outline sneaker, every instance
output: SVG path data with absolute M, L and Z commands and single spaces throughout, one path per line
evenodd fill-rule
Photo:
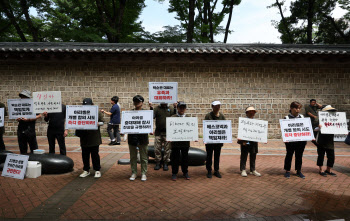
M 120 142 L 114 142 L 113 145 L 121 145 Z
M 161 167 L 159 162 L 157 162 L 155 168 L 154 166 L 154 170 L 159 170 Z
M 169 169 L 167 163 L 164 163 L 163 167 L 163 171 L 168 171 Z
M 82 175 L 81 173 L 80 176 L 82 178 L 84 178 L 90 175 L 90 172 L 86 171 L 83 171 Z
M 260 173 L 255 170 L 253 171 L 251 171 L 250 174 L 260 177 L 262 175 Z
M 142 174 L 141 179 L 141 181 L 146 181 L 147 179 L 146 175 L 144 174 Z
M 132 174 L 130 178 L 129 177 L 130 181 L 134 181 L 136 179 L 137 175 L 136 174 Z
M 221 173 L 220 175 L 219 171 L 215 171 L 214 174 L 214 176 L 219 177 L 217 178 L 222 178 Z
M 289 179 L 290 177 L 290 172 L 286 172 L 284 175 L 285 178 Z
M 297 176 L 303 179 L 305 179 L 305 176 L 299 171 L 297 171 Z
M 183 174 L 183 176 L 186 180 L 190 180 L 190 175 L 189 177 L 188 173 L 184 173 L 186 174 Z
M 327 172 L 329 171 L 325 170 L 325 173 L 332 176 L 336 177 L 337 175 L 336 174 L 332 172 Z
M 210 171 L 208 171 L 207 176 L 207 178 L 212 178 L 212 172 Z
M 172 174 L 172 178 L 170 178 L 174 181 L 178 180 L 177 179 L 177 175 L 176 174 Z
M 246 170 L 242 170 L 241 175 L 243 177 L 247 177 L 247 175 Z
M 113 144 L 117 141 L 112 141 L 107 145 L 115 145 Z
M 327 173 L 319 171 L 321 172 L 318 173 L 322 176 L 327 177 Z
M 100 171 L 96 171 L 95 174 L 94 178 L 100 178 L 101 176 L 101 172 Z

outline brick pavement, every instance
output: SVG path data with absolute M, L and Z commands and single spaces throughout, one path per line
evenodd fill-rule
M 61 175 L 44 175 L 36 179 L 17 180 L 8 178 L 0 177 L 0 218 L 70 219 L 83 220 L 89 219 L 152 220 L 174 219 L 187 220 L 208 219 L 291 220 L 311 219 L 312 220 L 333 219 L 350 217 L 350 148 L 341 143 L 337 143 L 336 155 L 336 165 L 337 177 L 322 177 L 318 175 L 315 161 L 316 151 L 312 144 L 307 146 L 304 159 L 303 168 L 306 180 L 293 176 L 289 179 L 283 178 L 284 144 L 278 140 L 271 140 L 267 145 L 261 145 L 259 154 L 257 158 L 257 170 L 262 173 L 263 177 L 255 177 L 251 175 L 245 178 L 239 175 L 239 149 L 237 144 L 225 145 L 221 159 L 222 180 L 215 177 L 211 179 L 205 178 L 206 171 L 204 166 L 188 168 L 191 176 L 190 182 L 180 178 L 175 182 L 170 180 L 171 172 L 153 171 L 153 164 L 149 164 L 148 181 L 140 182 L 140 177 L 134 182 L 129 181 L 130 165 L 119 165 L 115 162 L 120 158 L 128 158 L 128 148 L 124 141 L 121 146 L 107 146 L 108 140 L 104 138 L 104 144 L 100 147 L 102 160 L 110 165 L 104 167 L 102 177 L 96 181 L 91 177 L 84 179 L 78 177 L 82 170 L 81 154 L 79 148 L 79 144 L 77 138 L 67 138 L 68 156 L 74 160 L 75 167 L 73 172 Z M 16 150 L 16 139 L 12 137 L 5 137 L 8 150 Z M 46 137 L 38 137 L 40 148 L 47 149 Z M 192 145 L 203 148 L 203 144 L 199 142 Z M 80 186 L 83 190 L 76 188 Z

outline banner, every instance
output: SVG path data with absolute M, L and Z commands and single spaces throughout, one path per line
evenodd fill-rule
M 232 126 L 231 120 L 203 120 L 203 142 L 206 143 L 232 143 Z
M 45 112 L 50 113 L 58 113 L 62 112 L 61 91 L 46 91 L 44 92 L 33 92 L 33 98 L 34 112 L 37 113 L 41 113 Z
M 153 110 L 142 110 L 136 111 L 122 111 L 121 128 L 121 133 L 124 134 L 144 134 L 153 133 Z
M 266 121 L 254 119 L 239 117 L 238 136 L 237 138 L 243 140 L 256 142 L 267 143 L 268 129 L 268 121 Z
M 0 127 L 4 127 L 4 116 L 5 118 L 4 114 L 5 110 L 4 108 L 0 108 Z
M 347 139 L 348 134 L 335 134 L 334 137 L 334 141 L 337 142 L 345 142 L 346 137 Z M 349 132 L 350 134 L 350 131 Z
M 154 103 L 175 103 L 177 102 L 178 84 L 177 82 L 149 82 L 149 102 Z
M 8 103 L 9 119 L 25 118 L 29 119 L 36 118 L 36 116 L 33 110 L 33 100 L 31 99 L 8 99 Z
M 280 123 L 283 140 L 285 142 L 308 141 L 312 141 L 311 140 L 315 139 L 314 136 L 310 118 L 296 118 L 294 119 L 280 119 Z
M 22 155 L 9 153 L 6 158 L 3 169 L 2 174 L 2 176 L 7 177 L 9 177 L 23 180 L 24 178 L 28 162 L 29 156 L 27 155 Z
M 321 133 L 324 134 L 348 134 L 348 129 L 346 117 L 346 113 L 344 112 L 330 112 L 326 111 L 328 112 L 319 112 L 319 122 L 321 126 Z
M 66 129 L 70 129 L 89 130 L 97 130 L 98 128 L 98 106 L 94 105 L 66 105 Z
M 166 137 L 167 141 L 197 141 L 198 139 L 198 121 L 197 117 L 167 117 L 166 120 Z

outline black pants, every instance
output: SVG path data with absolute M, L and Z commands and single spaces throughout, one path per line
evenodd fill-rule
M 180 158 L 181 156 L 181 169 L 184 174 L 187 173 L 188 173 L 188 157 L 189 147 L 174 147 L 176 148 L 172 148 L 171 156 L 172 174 L 177 174 L 179 170 Z
M 116 140 L 119 144 L 121 141 L 119 129 L 119 124 L 108 124 L 107 129 L 107 131 L 111 140 L 111 141 L 115 139 L 116 137 Z M 113 129 L 113 133 L 112 131 Z
M 291 165 L 294 152 L 295 152 L 295 170 L 300 171 L 302 167 L 302 160 L 303 154 L 306 144 L 306 142 L 302 141 L 298 142 L 295 142 L 285 143 L 287 153 L 285 159 L 284 168 L 286 171 L 290 171 L 291 169 Z
M 0 150 L 5 150 L 6 149 L 5 146 L 3 138 L 3 134 L 0 134 Z
M 327 166 L 332 168 L 334 165 L 335 160 L 335 156 L 334 149 L 318 148 L 317 149 L 318 155 L 317 162 L 317 166 L 323 166 L 325 152 L 327 155 Z
M 206 168 L 208 171 L 212 171 L 212 161 L 213 151 L 214 153 L 214 171 L 219 171 L 219 169 L 220 157 L 222 144 L 207 144 L 205 145 L 206 147 L 207 156 L 206 161 Z
M 51 153 L 55 154 L 55 141 L 57 138 L 57 142 L 59 146 L 60 150 L 60 154 L 62 155 L 66 155 L 66 149 L 64 133 L 59 133 L 47 130 L 47 135 L 49 146 L 49 153 Z
M 38 149 L 38 143 L 37 145 L 36 135 L 34 136 L 28 136 L 21 132 L 22 131 L 17 131 L 18 141 L 20 152 L 22 154 L 26 154 L 28 150 L 28 143 L 30 148 L 31 153 L 33 153 L 33 150 Z
M 100 163 L 99 148 L 99 144 L 98 146 L 88 147 L 81 147 L 82 151 L 82 158 L 84 166 L 83 169 L 85 171 L 89 171 L 90 169 L 90 153 L 91 155 L 92 162 L 93 166 L 93 169 L 96 171 L 100 171 L 101 168 Z
M 256 157 L 257 153 L 255 153 L 249 152 L 249 149 L 245 147 L 241 147 L 241 151 L 240 164 L 240 170 L 246 170 L 246 164 L 248 156 L 249 153 L 250 161 L 250 170 L 251 172 L 255 171 L 255 167 Z

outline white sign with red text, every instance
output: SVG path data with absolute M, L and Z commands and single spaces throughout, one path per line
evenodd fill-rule
M 311 141 L 315 138 L 314 137 L 312 126 L 310 118 L 296 118 L 292 119 L 280 119 L 280 124 L 283 140 L 283 142 L 288 142 L 307 141 Z
M 58 113 L 62 112 L 61 91 L 45 91 L 43 92 L 33 92 L 33 102 L 34 112 L 37 113 L 41 113 L 45 112 L 50 113 Z
M 8 153 L 6 158 L 3 169 L 2 174 L 2 176 L 7 177 L 19 179 L 21 179 L 23 180 L 25 175 L 29 157 L 28 155 L 24 155 Z
M 66 105 L 66 129 L 90 130 L 97 130 L 98 128 L 98 106 L 94 105 Z
M 324 134 L 348 134 L 348 129 L 346 117 L 346 113 L 344 112 L 332 112 L 328 111 L 326 112 L 322 111 L 324 112 L 319 112 L 319 122 L 321 126 L 321 133 Z
M 178 84 L 177 82 L 149 82 L 149 102 L 154 103 L 175 103 L 177 102 Z

